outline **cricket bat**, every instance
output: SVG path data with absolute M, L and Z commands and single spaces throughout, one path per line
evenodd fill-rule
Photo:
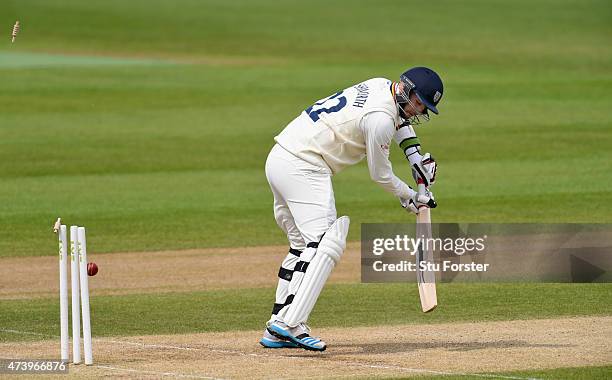
M 417 273 L 417 281 L 420 299 L 423 312 L 431 312 L 437 305 L 437 298 L 435 282 L 435 271 L 421 268 L 422 263 L 434 263 L 432 244 L 425 244 L 422 240 L 418 248 L 416 256 Z M 416 233 L 416 239 L 432 239 L 430 208 L 421 205 L 418 216 L 417 214 Z M 418 192 L 423 195 L 427 191 L 424 184 L 418 183 Z

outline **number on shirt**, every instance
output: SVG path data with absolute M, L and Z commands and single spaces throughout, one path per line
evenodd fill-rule
M 347 105 L 347 99 L 343 96 L 339 96 L 344 92 L 341 91 L 325 99 L 315 103 L 314 105 L 306 109 L 305 111 L 314 122 L 318 122 L 320 113 L 331 113 L 339 111 Z M 337 102 L 337 104 L 331 105 Z

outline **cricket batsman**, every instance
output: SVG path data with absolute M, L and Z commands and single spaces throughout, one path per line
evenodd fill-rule
M 429 185 L 435 180 L 436 164 L 429 153 L 421 154 L 419 141 L 412 127 L 429 119 L 429 111 L 438 114 L 437 106 L 443 94 L 443 84 L 437 73 L 427 67 L 415 67 L 403 73 L 397 82 L 382 78 L 370 79 L 352 86 L 318 101 L 306 109 L 275 138 L 276 143 L 267 157 L 265 172 L 274 197 L 273 211 L 276 222 L 287 236 L 289 243 L 289 252 L 281 264 L 275 302 L 260 344 L 268 348 L 300 348 L 316 351 L 325 351 L 326 343 L 320 339 L 312 336 L 306 323 L 326 281 L 343 254 L 349 227 L 348 216 L 337 218 L 331 177 L 346 167 L 356 164 L 366 157 L 371 179 L 398 198 L 405 209 L 416 214 L 419 206 L 436 207 L 433 194 L 420 195 L 393 173 L 389 157 L 389 147 L 394 138 L 410 162 L 415 179 Z

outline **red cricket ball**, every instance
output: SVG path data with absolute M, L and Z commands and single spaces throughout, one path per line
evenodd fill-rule
M 95 276 L 98 272 L 98 267 L 95 263 L 91 262 L 87 264 L 87 274 L 90 276 Z

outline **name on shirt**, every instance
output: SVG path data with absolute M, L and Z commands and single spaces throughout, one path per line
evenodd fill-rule
M 368 86 L 364 83 L 362 83 L 355 86 L 354 87 L 358 92 L 358 93 L 355 100 L 352 105 L 355 107 L 363 108 L 368 98 L 369 94 L 369 90 Z

